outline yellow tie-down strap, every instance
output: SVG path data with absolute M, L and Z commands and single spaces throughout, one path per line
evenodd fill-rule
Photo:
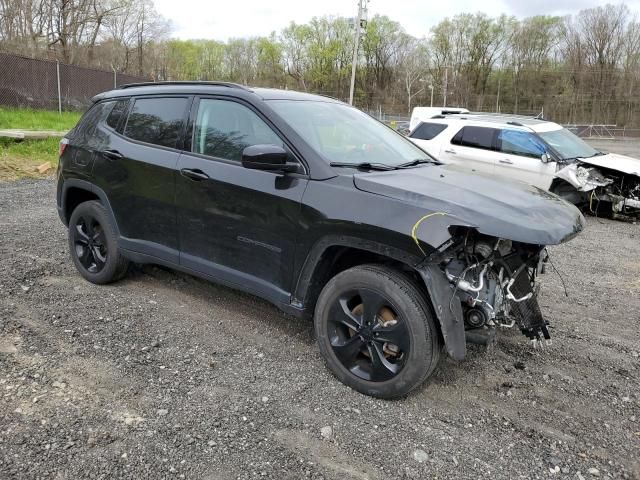
M 413 226 L 411 232 L 411 236 L 412 238 L 423 255 L 426 256 L 426 254 L 422 248 L 419 240 L 417 237 L 417 231 L 422 222 L 434 216 L 445 216 L 449 214 L 442 212 L 434 212 L 421 217 Z

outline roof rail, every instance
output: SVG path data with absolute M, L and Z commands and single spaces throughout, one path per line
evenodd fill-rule
M 429 118 L 434 119 L 438 119 L 455 118 L 461 120 L 465 120 L 469 119 L 464 115 L 470 115 L 467 113 L 462 113 L 456 112 L 458 113 L 454 113 L 438 114 L 431 117 Z M 463 115 L 464 116 L 459 116 L 459 115 Z
M 120 85 L 119 89 L 124 89 L 138 87 L 158 86 L 175 85 L 192 85 L 197 86 L 201 85 L 210 86 L 218 86 L 232 88 L 236 88 L 245 90 L 250 91 L 249 88 L 239 84 L 229 82 L 207 81 L 162 81 L 158 82 L 143 82 Z

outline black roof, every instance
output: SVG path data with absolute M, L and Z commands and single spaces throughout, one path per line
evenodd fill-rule
M 127 97 L 133 95 L 176 94 L 208 94 L 221 93 L 242 98 L 250 96 L 256 96 L 262 100 L 283 100 L 316 101 L 342 103 L 333 98 L 296 91 L 267 88 L 255 88 L 228 82 L 190 81 L 172 81 L 170 82 L 157 82 L 137 83 L 124 85 L 117 89 L 98 94 L 93 98 L 94 102 L 107 98 Z

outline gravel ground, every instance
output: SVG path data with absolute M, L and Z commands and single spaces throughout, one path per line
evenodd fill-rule
M 569 296 L 565 298 L 559 276 L 550 272 L 544 277 L 540 304 L 552 324 L 553 346 L 544 351 L 534 350 L 517 331 L 502 331 L 498 346 L 489 352 L 474 346 L 463 363 L 444 360 L 429 383 L 404 400 L 380 401 L 359 394 L 340 384 L 323 366 L 308 322 L 288 317 L 261 300 L 184 275 L 149 266 L 136 269 L 118 284 L 100 287 L 85 282 L 75 271 L 67 253 L 66 232 L 55 212 L 52 180 L 0 183 L 0 479 L 161 478 L 231 479 L 266 478 L 288 479 L 505 478 L 640 478 L 640 313 L 640 226 L 591 218 L 587 230 L 572 242 L 551 250 L 552 261 L 566 280 Z

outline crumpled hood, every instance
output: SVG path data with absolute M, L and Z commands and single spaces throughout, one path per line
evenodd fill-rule
M 613 153 L 607 153 L 609 154 L 586 158 L 579 158 L 578 160 L 583 163 L 619 171 L 628 174 L 640 176 L 640 160 L 630 157 Z
M 546 191 L 520 182 L 514 182 L 479 174 L 470 174 L 459 170 L 453 165 L 443 166 L 430 166 L 394 171 L 354 174 L 354 185 L 360 190 L 393 198 L 424 209 L 424 215 L 434 211 L 446 213 L 450 225 L 467 225 L 475 227 L 481 233 L 520 242 L 542 245 L 559 244 L 573 237 L 583 229 L 585 224 L 584 218 L 576 207 Z

